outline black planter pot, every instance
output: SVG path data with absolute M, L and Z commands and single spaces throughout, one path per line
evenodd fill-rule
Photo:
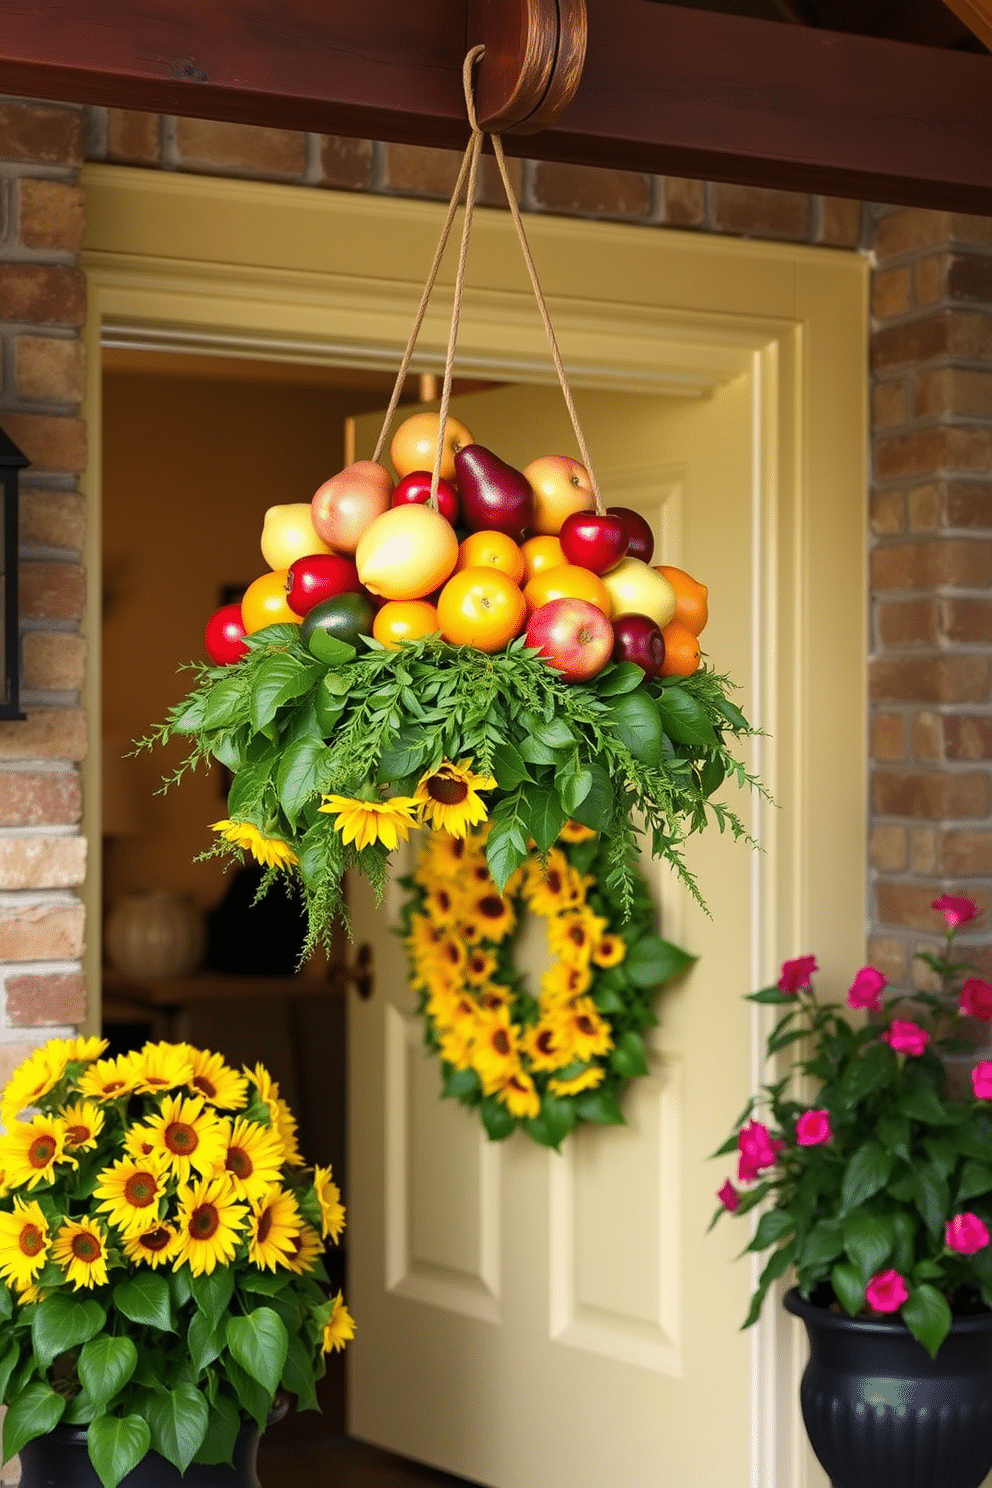
M 167 1459 L 152 1450 L 121 1482 L 118 1488 L 262 1488 L 255 1469 L 260 1433 L 254 1422 L 243 1425 L 236 1444 L 232 1465 L 190 1465 L 184 1477 Z M 58 1426 L 51 1432 L 28 1443 L 21 1451 L 21 1488 L 103 1488 L 88 1455 L 86 1427 Z
M 956 1319 L 934 1361 L 899 1319 L 854 1319 L 805 1300 L 794 1287 L 783 1299 L 786 1309 L 803 1320 L 809 1336 L 810 1358 L 802 1380 L 800 1396 L 804 1421 L 813 1449 L 835 1488 L 979 1488 L 992 1466 L 992 1312 Z

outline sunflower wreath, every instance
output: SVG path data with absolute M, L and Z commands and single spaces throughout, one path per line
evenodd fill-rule
M 488 867 L 484 848 L 489 828 L 465 832 L 465 820 L 454 807 L 446 824 L 453 829 L 430 832 L 414 873 L 400 881 L 408 891 L 402 921 L 405 946 L 425 1028 L 425 1045 L 442 1060 L 442 1094 L 477 1110 L 490 1139 L 506 1139 L 519 1125 L 539 1144 L 555 1148 L 578 1123 L 624 1124 L 619 1096 L 631 1078 L 649 1073 L 643 1031 L 657 1023 L 653 993 L 695 959 L 656 936 L 654 910 L 644 877 L 637 871 L 629 914 L 620 921 L 603 886 L 609 853 L 602 835 L 571 820 L 546 855 L 534 848 L 501 892 Z M 516 931 L 527 910 L 546 919 L 552 962 L 535 997 L 514 965 Z

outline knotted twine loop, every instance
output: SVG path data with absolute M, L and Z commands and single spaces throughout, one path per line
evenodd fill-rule
M 378 462 L 396 409 L 452 227 L 463 185 L 467 177 L 465 204 L 439 412 L 439 420 L 429 504 L 436 511 L 445 429 L 450 403 L 453 369 L 480 160 L 485 135 L 477 122 L 472 85 L 474 67 L 486 51 L 481 44 L 467 52 L 462 71 L 466 109 L 471 130 L 433 260 L 373 456 Z M 499 133 L 490 133 L 494 155 L 563 396 L 583 462 L 588 473 L 597 513 L 603 515 L 605 508 L 583 434 L 513 187 L 510 179 Z

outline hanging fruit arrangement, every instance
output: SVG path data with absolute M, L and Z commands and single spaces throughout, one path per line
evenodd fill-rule
M 582 459 L 538 452 L 523 471 L 508 464 L 448 413 L 457 329 L 482 137 L 472 115 L 469 54 L 466 91 L 473 131 L 373 459 L 354 462 L 322 484 L 310 502 L 273 507 L 266 515 L 261 549 L 269 570 L 249 585 L 240 607 L 228 605 L 209 618 L 197 686 L 143 745 L 183 735 L 194 741 L 184 769 L 217 759 L 235 776 L 213 851 L 245 852 L 298 882 L 308 906 L 311 946 L 342 911 L 343 873 L 356 868 L 381 892 L 389 853 L 418 825 L 464 830 L 488 822 L 483 851 L 500 892 L 533 851 L 547 853 L 570 820 L 603 835 L 602 888 L 622 920 L 637 899 L 639 832 L 699 899 L 681 850 L 685 838 L 712 820 L 738 837 L 748 835 L 738 815 L 713 795 L 729 775 L 741 786 L 756 784 L 728 745 L 751 731 L 724 678 L 702 662 L 698 638 L 707 620 L 707 587 L 675 566 L 653 563 L 654 535 L 640 513 L 602 503 L 496 134 L 492 142 Z M 440 411 L 420 411 L 398 425 L 389 448 L 394 477 L 381 458 L 466 176 L 468 186 Z

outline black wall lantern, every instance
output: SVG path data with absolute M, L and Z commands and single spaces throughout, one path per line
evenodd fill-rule
M 0 588 L 2 595 L 0 650 L 3 672 L 0 682 L 0 719 L 24 719 L 19 703 L 19 671 L 20 653 L 18 587 L 18 491 L 20 471 L 30 462 L 0 428 L 0 492 L 2 496 L 2 519 L 0 523 Z

